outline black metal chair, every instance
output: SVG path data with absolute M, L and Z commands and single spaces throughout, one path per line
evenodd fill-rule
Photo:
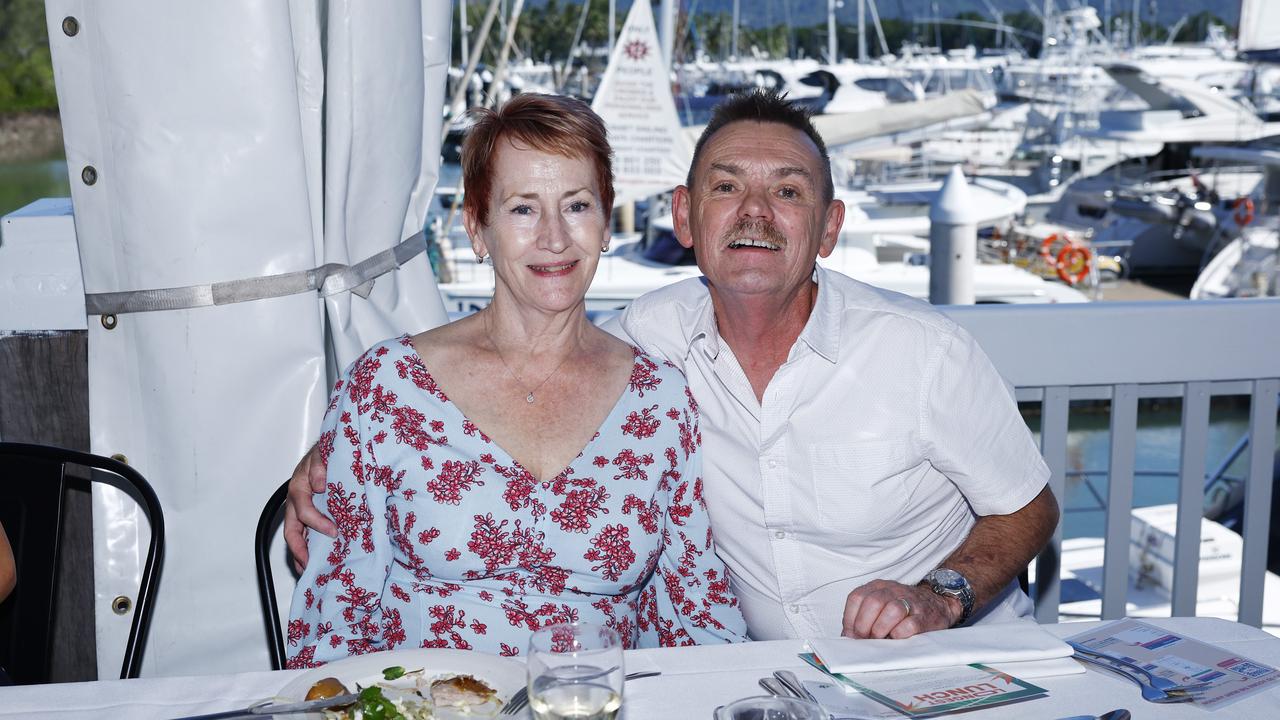
M 133 615 L 119 678 L 135 678 L 139 675 L 164 555 L 164 524 L 162 508 L 150 484 L 134 468 L 113 459 L 53 446 L 0 442 L 0 517 L 13 545 L 19 583 L 10 598 L 0 605 L 0 662 L 18 685 L 49 682 L 53 610 L 59 549 L 58 545 L 67 465 L 90 468 L 89 481 L 110 485 L 127 493 L 144 510 L 152 531 L 136 599 L 131 603 Z
M 278 605 L 274 590 L 270 553 L 271 540 L 282 521 L 284 505 L 288 489 L 288 480 L 273 493 L 261 512 L 255 536 L 255 557 L 258 587 L 273 671 L 283 669 L 286 658 Z

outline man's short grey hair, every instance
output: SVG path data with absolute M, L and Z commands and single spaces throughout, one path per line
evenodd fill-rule
M 801 131 L 815 144 L 822 161 L 822 186 L 824 200 L 829 203 L 834 199 L 834 192 L 829 155 L 823 140 L 812 123 L 810 111 L 774 89 L 755 89 L 734 94 L 715 107 L 710 121 L 698 139 L 686 183 L 686 187 L 693 188 L 694 173 L 706 143 L 717 131 L 734 122 L 745 121 L 781 124 Z

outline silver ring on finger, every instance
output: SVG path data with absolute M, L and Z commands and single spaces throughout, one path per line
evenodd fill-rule
M 913 611 L 912 605 L 908 599 L 904 597 L 898 599 L 901 602 L 907 616 L 911 615 Z

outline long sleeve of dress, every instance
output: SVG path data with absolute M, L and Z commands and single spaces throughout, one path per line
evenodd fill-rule
M 746 626 L 736 598 L 731 592 L 728 570 L 715 553 L 703 491 L 700 437 L 696 402 L 688 394 L 688 404 L 680 424 L 680 448 L 668 449 L 665 459 L 668 465 L 660 480 L 659 494 L 667 497 L 663 516 L 662 547 L 655 572 L 641 594 L 637 622 L 639 630 L 638 647 L 648 647 L 741 642 L 746 640 Z
M 326 501 L 321 511 L 338 526 L 336 539 L 313 531 L 308 538 L 310 561 L 295 590 L 287 632 L 288 668 L 314 667 L 336 659 L 386 648 L 385 630 L 400 626 L 395 618 L 383 618 L 382 597 L 392 556 L 387 526 L 386 499 L 389 485 L 397 479 L 376 461 L 377 440 L 370 436 L 368 420 L 386 411 L 387 400 L 371 382 L 376 356 L 371 352 L 355 361 L 336 385 L 323 425 L 319 445 L 327 466 Z

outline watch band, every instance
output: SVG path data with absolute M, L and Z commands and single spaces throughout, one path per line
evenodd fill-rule
M 970 583 L 962 574 L 949 568 L 942 567 L 936 569 L 925 576 L 924 580 L 933 592 L 942 596 L 953 597 L 959 601 L 962 607 L 962 613 L 954 626 L 963 625 L 972 615 L 975 604 L 975 594 Z

